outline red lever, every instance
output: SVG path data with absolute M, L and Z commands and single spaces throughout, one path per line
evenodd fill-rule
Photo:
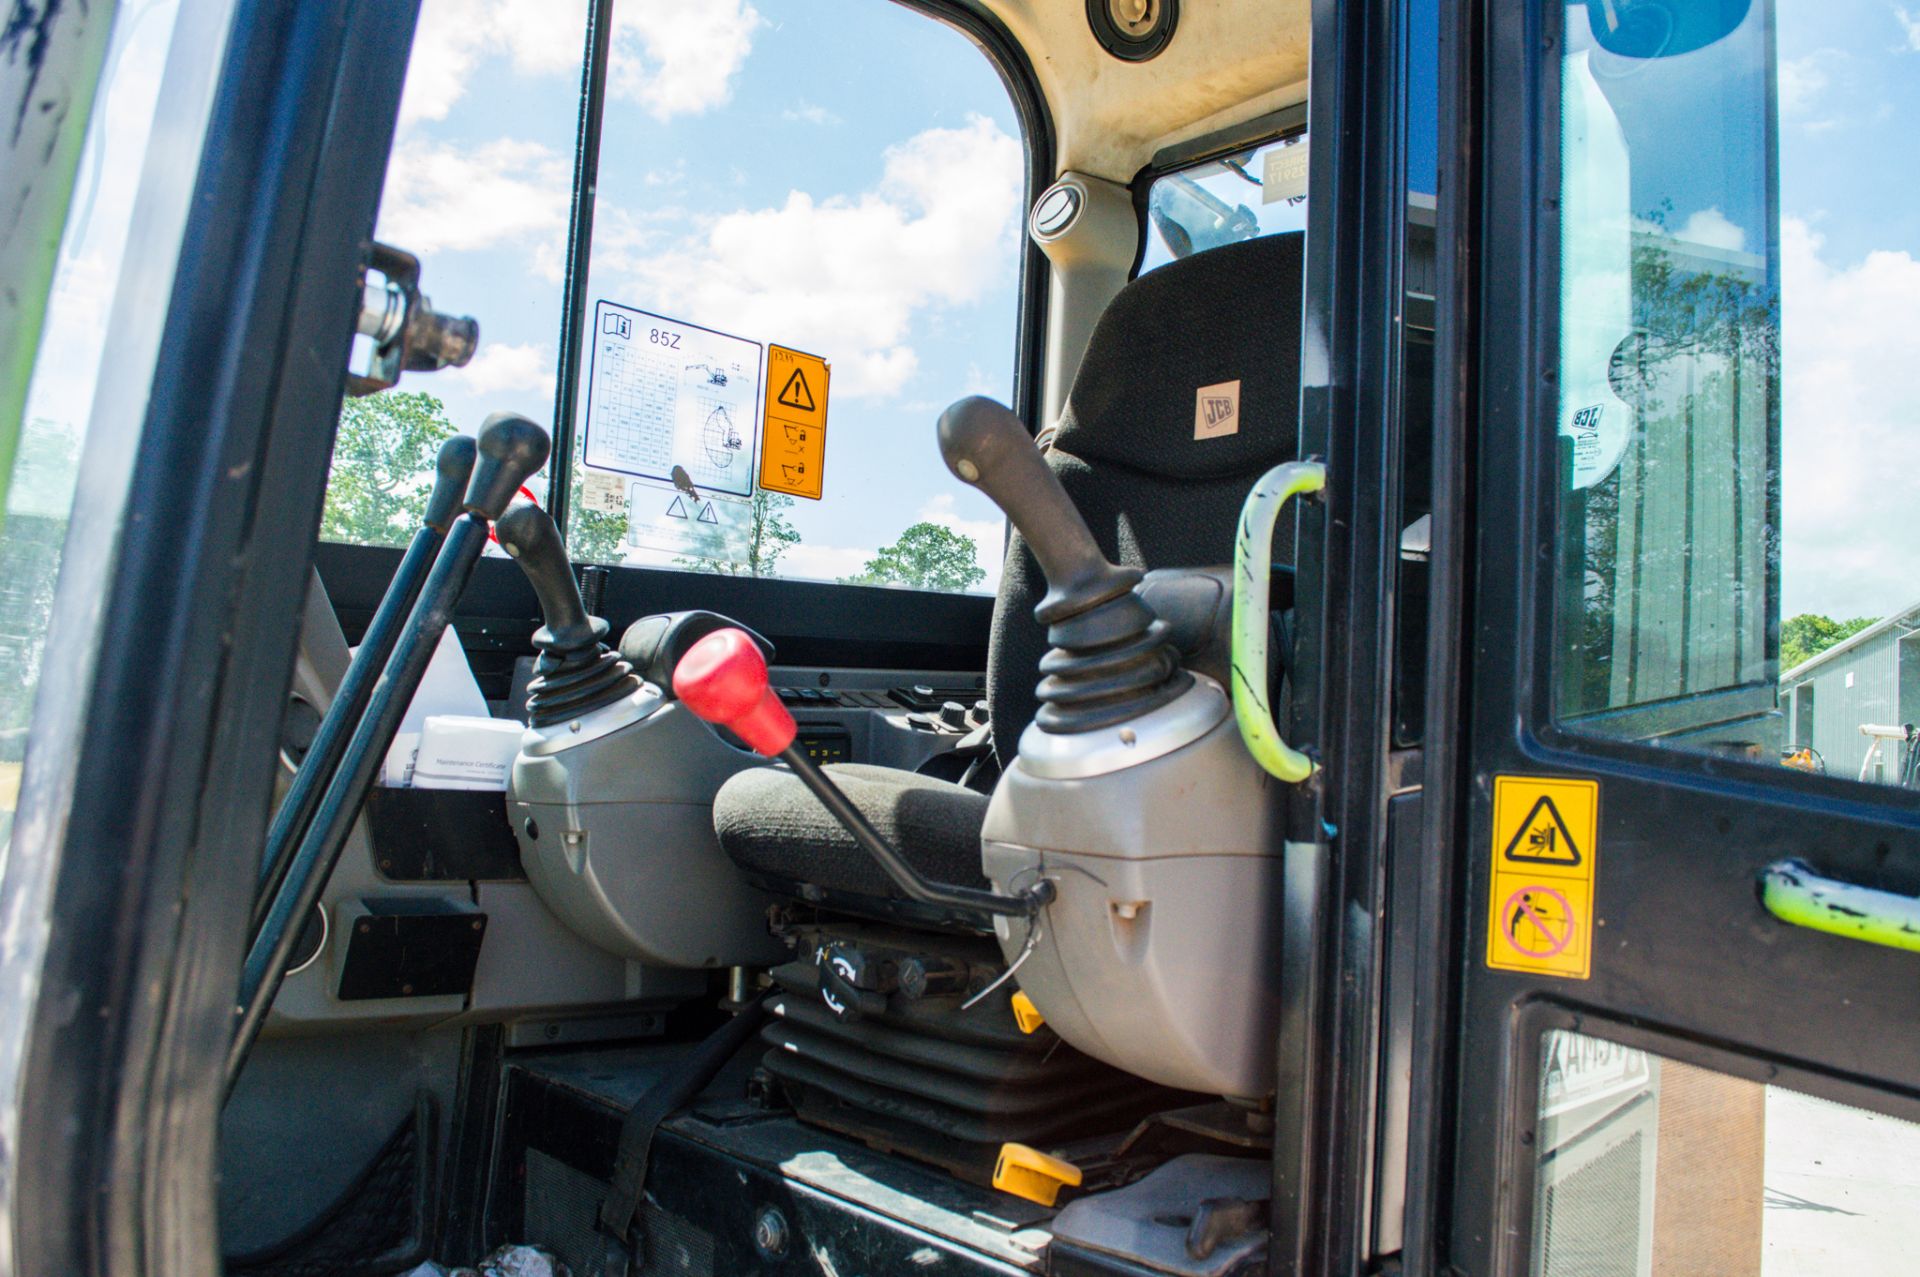
M 672 677 L 675 694 L 688 710 L 706 722 L 731 729 L 756 752 L 768 757 L 777 756 L 793 742 L 797 730 L 793 718 L 770 687 L 765 657 L 753 639 L 741 629 L 728 627 L 708 634 L 692 646 L 677 664 Z

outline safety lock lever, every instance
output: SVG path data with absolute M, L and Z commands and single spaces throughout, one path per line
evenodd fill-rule
M 728 728 L 760 755 L 784 761 L 906 896 L 918 902 L 971 913 L 1032 918 L 1054 899 L 1055 887 L 1043 877 L 1013 896 L 931 881 L 920 874 L 873 826 L 845 794 L 796 744 L 797 725 L 770 686 L 765 658 L 755 641 L 739 628 L 724 628 L 705 636 L 682 657 L 673 674 L 673 691 L 690 712 L 708 723 Z

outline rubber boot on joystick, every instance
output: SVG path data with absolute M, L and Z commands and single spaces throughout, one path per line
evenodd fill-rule
M 1134 588 L 1142 578 L 1141 570 L 1111 564 L 1100 551 L 1081 516 L 1017 417 L 1002 404 L 976 395 L 953 404 L 938 421 L 938 436 L 943 458 L 956 477 L 986 493 L 1009 517 L 1032 551 L 1050 588 L 1033 613 L 1047 627 L 1052 649 L 1041 661 L 1036 726 L 1057 735 L 1084 732 L 1128 722 L 1172 701 L 1193 684 L 1193 676 L 1182 668 L 1165 624 Z
M 530 502 L 510 508 L 494 525 L 500 545 L 514 558 L 535 588 L 545 623 L 532 638 L 539 653 L 527 703 L 530 724 L 537 728 L 572 719 L 627 698 L 642 687 L 630 664 L 607 646 L 608 622 L 587 613 L 563 541 L 549 513 Z

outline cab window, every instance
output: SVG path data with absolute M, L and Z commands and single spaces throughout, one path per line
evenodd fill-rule
M 409 73 L 376 236 L 422 258 L 422 286 L 440 310 L 478 317 L 482 340 L 472 363 L 344 404 L 321 533 L 330 541 L 403 545 L 419 522 L 439 441 L 505 408 L 546 422 L 572 404 L 571 454 L 552 463 L 572 476 L 564 532 L 579 561 L 757 577 L 991 593 L 997 584 L 1005 525 L 990 501 L 948 475 L 931 441 L 938 412 L 965 393 L 1012 401 L 1026 159 L 1012 103 L 994 68 L 964 36 L 888 0 L 848 0 L 828 20 L 796 0 L 716 3 L 679 22 L 624 0 L 613 8 L 599 154 L 576 360 L 561 368 L 571 206 L 585 55 L 585 5 L 538 11 L 427 0 Z M 546 500 L 544 474 L 529 493 Z
M 994 68 L 964 36 L 888 0 L 846 0 L 826 15 L 804 0 L 757 0 L 753 6 L 721 6 L 683 33 L 700 48 L 680 50 L 655 18 L 642 45 L 639 6 L 619 5 L 609 81 L 579 366 L 572 370 L 577 402 L 569 540 L 577 558 L 646 567 L 947 591 L 992 592 L 998 581 L 1004 522 L 988 499 L 948 474 L 933 443 L 933 423 L 946 404 L 968 393 L 1012 401 L 1026 159 L 1011 101 Z

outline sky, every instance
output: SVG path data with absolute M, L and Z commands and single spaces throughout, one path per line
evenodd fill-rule
M 929 518 L 973 535 L 993 588 L 1002 526 L 990 503 L 946 474 L 931 439 L 938 410 L 964 393 L 1010 394 L 1022 186 L 1016 119 L 995 71 L 963 37 L 886 0 L 624 0 L 617 12 L 591 296 L 826 356 L 834 365 L 825 502 L 799 502 L 792 514 L 804 537 L 781 570 L 823 580 L 849 574 L 914 520 Z M 1920 460 L 1920 382 L 1911 371 L 1920 330 L 1920 202 L 1911 198 L 1914 120 L 1920 117 L 1920 10 L 1889 0 L 1779 0 L 1776 13 L 1783 336 L 1783 611 L 1876 616 L 1920 598 L 1908 525 Z M 426 289 L 441 307 L 481 319 L 483 347 L 471 367 L 408 380 L 446 400 L 453 421 L 468 430 L 499 407 L 550 419 L 585 4 L 577 0 L 427 0 L 380 219 L 380 234 L 424 257 Z M 174 0 L 144 0 L 121 11 L 92 146 L 83 164 L 28 417 L 78 437 L 86 421 L 104 326 L 174 12 Z M 1759 253 L 1769 229 L 1725 191 L 1686 185 L 1692 155 L 1726 156 L 1731 145 L 1683 117 L 1670 121 L 1677 187 L 1671 222 L 1688 237 Z M 64 508 L 64 485 L 31 485 L 12 494 L 14 505 Z M 1702 183 L 1719 164 L 1693 164 Z
M 1783 617 L 1803 612 L 1877 617 L 1920 600 L 1920 552 L 1914 517 L 1920 509 L 1920 205 L 1913 188 L 1920 150 L 1920 12 L 1881 0 L 1782 0 L 1777 11 L 1783 333 Z
M 1015 118 L 999 75 L 965 37 L 885 0 L 622 0 L 616 11 L 588 295 L 688 323 L 822 355 L 832 364 L 823 501 L 799 500 L 787 514 L 804 539 L 779 561 L 780 574 L 824 580 L 850 575 L 915 521 L 932 520 L 974 538 L 987 592 L 996 586 L 1004 526 L 990 502 L 946 473 L 934 445 L 934 420 L 949 402 L 972 393 L 1011 398 L 1025 163 Z M 585 5 L 551 0 L 425 0 L 377 233 L 422 256 L 424 288 L 439 307 L 479 318 L 483 345 L 470 367 L 408 381 L 442 398 L 462 429 L 505 407 L 551 420 Z

